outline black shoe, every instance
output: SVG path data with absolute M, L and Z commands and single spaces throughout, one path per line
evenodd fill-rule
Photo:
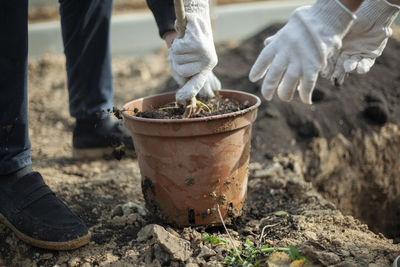
M 10 228 L 18 238 L 34 246 L 52 250 L 70 250 L 78 248 L 86 244 L 90 241 L 91 235 L 83 221 L 66 206 L 51 190 L 44 182 L 42 176 L 37 172 L 32 172 L 18 179 L 11 177 L 4 178 L 0 176 L 0 221 Z
M 73 158 L 84 159 L 98 158 L 103 156 L 112 155 L 116 156 L 118 158 L 124 154 L 135 156 L 133 141 L 128 131 L 123 125 L 122 121 L 117 121 L 110 118 L 99 120 L 77 120 L 75 128 L 73 132 Z

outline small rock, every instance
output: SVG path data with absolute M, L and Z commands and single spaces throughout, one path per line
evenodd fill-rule
M 184 266 L 187 267 L 199 267 L 199 265 L 195 263 L 188 263 Z
M 333 265 L 339 263 L 341 260 L 339 256 L 333 253 L 329 252 L 318 252 L 317 255 L 318 260 L 325 266 Z
M 122 226 L 126 225 L 126 218 L 123 216 L 117 216 L 113 218 L 112 217 L 111 223 L 112 225 L 117 226 Z
M 193 229 L 191 235 L 190 233 L 192 243 L 197 244 L 201 243 L 202 242 L 201 239 L 201 233 L 200 233 L 197 231 Z
M 210 261 L 203 265 L 205 267 L 222 267 L 224 266 L 220 263 L 215 261 Z
M 355 257 L 358 257 L 359 253 L 359 248 L 357 246 L 351 245 L 353 246 L 349 246 L 348 249 L 350 250 L 350 254 Z
M 186 228 L 184 228 L 182 232 L 181 237 L 186 240 L 189 241 L 191 240 L 191 233 L 192 229 L 188 227 Z
M 340 254 L 344 257 L 349 257 L 350 256 L 350 252 L 344 249 L 342 249 L 341 251 L 340 249 Z
M 201 266 L 203 266 L 207 263 L 206 262 L 203 258 L 197 258 L 195 259 L 195 263 L 196 263 Z
M 106 252 L 108 253 L 102 254 L 102 260 L 99 264 L 100 266 L 104 266 L 108 264 L 112 264 L 116 262 L 119 258 L 119 257 L 115 255 L 110 252 Z
M 80 265 L 80 258 L 76 257 L 73 258 L 68 261 L 68 266 L 71 267 L 76 267 Z
M 262 164 L 258 162 L 250 162 L 248 166 L 249 170 L 253 171 L 258 170 L 263 168 Z
M 279 177 L 275 177 L 273 178 L 269 180 L 268 179 L 268 184 L 267 184 L 270 188 L 274 189 L 278 189 L 286 187 L 287 181 L 286 179 L 283 179 Z
M 283 252 L 274 251 L 269 257 L 267 262 L 268 264 L 268 266 L 286 266 L 290 264 L 291 260 L 289 255 Z
M 167 231 L 161 226 L 156 224 L 150 224 L 141 229 L 138 234 L 137 239 L 138 242 L 149 240 L 154 244 L 159 244 L 163 249 L 166 252 L 171 256 L 171 260 L 186 261 L 190 257 L 192 253 L 190 249 L 190 243 L 187 241 L 173 235 Z
M 53 256 L 53 254 L 51 253 L 46 253 L 42 255 L 41 255 L 40 259 L 44 260 L 48 260 L 52 258 Z
M 146 216 L 147 214 L 147 213 L 146 209 L 139 205 L 135 203 L 131 202 L 124 203 L 121 207 L 124 215 L 127 215 L 132 213 L 137 212 L 142 216 Z
M 222 254 L 226 252 L 228 250 L 226 245 L 221 243 L 219 244 L 218 245 L 214 247 L 214 251 L 218 254 Z
M 135 213 L 131 213 L 133 214 L 129 214 L 126 218 L 126 223 L 129 225 L 133 225 L 138 219 L 139 216 L 141 216 Z
M 79 267 L 91 267 L 92 265 L 90 263 L 86 262 L 84 263 Z
M 135 250 L 127 250 L 125 253 L 125 258 L 131 259 L 136 261 L 139 255 L 139 252 Z
M 216 252 L 215 251 L 211 249 L 206 246 L 202 247 L 200 252 L 197 257 L 200 258 L 208 259 L 210 257 L 216 255 Z
M 284 173 L 283 172 L 283 168 L 280 163 L 275 163 L 263 169 L 261 169 L 255 170 L 253 175 L 251 176 L 254 178 L 266 178 L 276 176 L 282 177 Z
M 342 262 L 337 264 L 337 265 L 334 266 L 338 267 L 356 267 L 359 265 L 357 264 L 351 260 L 346 260 Z
M 111 214 L 111 218 L 113 218 L 117 216 L 123 216 L 123 211 L 121 205 L 117 205 L 112 211 Z

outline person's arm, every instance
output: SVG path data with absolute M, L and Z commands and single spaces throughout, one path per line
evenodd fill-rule
M 388 0 L 389 2 L 395 5 L 400 5 L 400 0 Z
M 147 4 L 153 14 L 157 24 L 159 30 L 159 34 L 161 38 L 165 39 L 165 34 L 172 31 L 175 31 L 174 25 L 176 17 L 175 14 L 173 0 L 147 0 Z
M 354 12 L 358 11 L 357 10 L 364 0 L 340 0 L 341 3 L 351 11 Z
M 178 35 L 177 31 L 173 30 L 174 31 L 169 31 L 164 34 L 163 39 L 164 39 L 167 46 L 169 49 L 171 46 L 172 42 Z

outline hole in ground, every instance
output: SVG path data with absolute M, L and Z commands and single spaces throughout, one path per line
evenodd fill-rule
M 340 135 L 329 142 L 325 139 L 317 139 L 312 143 L 311 150 L 305 153 L 305 162 L 307 169 L 305 176 L 307 180 L 312 182 L 313 184 L 323 196 L 333 202 L 344 214 L 353 216 L 362 222 L 368 224 L 370 229 L 376 233 L 382 233 L 387 237 L 393 239 L 395 243 L 400 243 L 400 131 L 397 125 L 387 125 L 378 133 L 372 133 L 366 134 L 359 131 L 351 142 L 344 137 Z

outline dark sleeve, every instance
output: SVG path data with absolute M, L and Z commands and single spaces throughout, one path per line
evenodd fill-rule
M 175 30 L 174 26 L 175 18 L 175 14 L 173 0 L 147 0 L 147 3 L 153 14 L 155 18 L 156 22 L 158 26 L 159 32 L 160 37 L 164 37 L 163 36 L 166 32 Z

